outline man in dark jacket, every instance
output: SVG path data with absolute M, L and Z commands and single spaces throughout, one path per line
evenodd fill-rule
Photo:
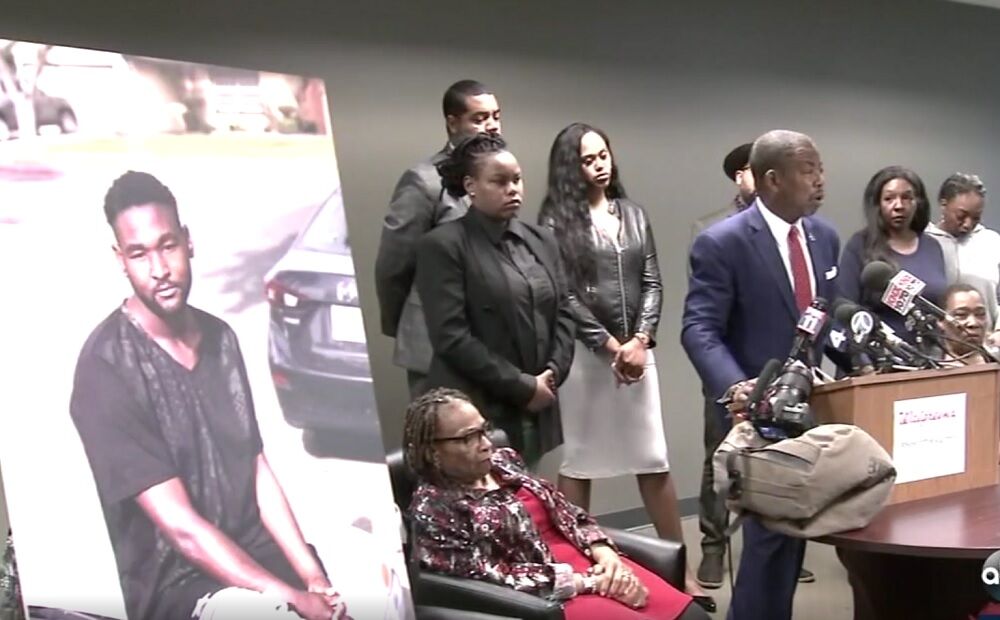
M 702 559 L 698 569 L 696 578 L 702 586 L 711 589 L 721 587 L 723 579 L 723 561 L 725 550 L 724 532 L 728 524 L 728 513 L 722 501 L 715 492 L 712 456 L 724 438 L 728 429 L 719 421 L 724 417 L 719 406 L 705 393 L 704 420 L 704 459 L 699 500 L 699 522 L 702 535 Z M 698 221 L 702 228 L 706 228 L 712 224 L 744 210 L 753 203 L 755 192 L 754 180 L 749 164 L 749 159 L 752 143 L 745 143 L 733 149 L 724 157 L 723 170 L 727 177 L 736 184 L 738 191 L 731 204 L 710 216 L 709 221 Z
M 394 363 L 406 370 L 411 397 L 416 397 L 425 391 L 425 381 L 433 352 L 428 338 L 421 302 L 413 285 L 416 265 L 415 250 L 417 242 L 427 232 L 441 223 L 457 219 L 466 213 L 469 204 L 466 199 L 457 199 L 442 191 L 441 182 L 436 167 L 462 138 L 480 133 L 499 134 L 501 129 L 500 107 L 496 97 L 488 87 L 474 80 L 461 80 L 448 88 L 444 95 L 443 106 L 448 142 L 440 151 L 404 172 L 396 186 L 385 218 L 375 266 L 376 289 L 380 307 L 382 333 L 395 339 Z
M 725 550 L 724 532 L 728 525 L 728 513 L 722 500 L 715 494 L 712 456 L 729 430 L 719 422 L 723 417 L 720 406 L 706 394 L 704 412 L 704 459 L 699 500 L 699 522 L 702 535 L 702 546 L 703 554 L 696 578 L 702 586 L 710 589 L 721 587 L 723 579 L 723 562 Z M 723 159 L 723 172 L 737 187 L 737 193 L 729 205 L 715 214 L 713 220 L 699 222 L 701 226 L 698 232 L 715 222 L 745 210 L 753 204 L 756 197 L 756 186 L 749 162 L 752 143 L 745 143 L 734 148 Z M 812 572 L 802 567 L 799 579 L 799 583 L 808 583 L 816 580 Z
M 815 215 L 824 197 L 823 163 L 812 139 L 801 133 L 776 129 L 759 137 L 751 150 L 751 163 L 759 194 L 752 207 L 714 225 L 698 235 L 690 252 L 690 278 L 682 322 L 682 343 L 711 399 L 731 397 L 747 385 L 745 380 L 757 376 L 770 358 L 785 359 L 792 344 L 800 315 L 817 296 L 828 300 L 836 295 L 840 239 L 831 225 Z M 743 522 L 743 550 L 729 615 L 730 620 L 775 620 L 791 617 L 796 581 L 800 581 L 805 542 L 772 532 L 751 517 Z M 825 352 L 839 365 L 845 364 L 844 357 L 829 347 Z M 825 343 L 816 343 L 815 353 L 824 348 Z M 729 421 L 719 415 L 719 424 L 728 425 Z

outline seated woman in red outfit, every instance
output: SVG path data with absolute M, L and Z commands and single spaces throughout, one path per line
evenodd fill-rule
M 512 448 L 494 449 L 487 435 L 491 428 L 465 394 L 452 389 L 435 389 L 414 401 L 407 410 L 403 442 L 406 461 L 421 479 L 409 508 L 415 531 L 414 550 L 419 561 L 426 570 L 491 582 L 564 602 L 565 617 L 569 620 L 599 619 L 632 619 L 683 620 L 708 619 L 706 612 L 692 602 L 692 598 L 615 551 L 615 546 L 587 512 L 567 501 L 554 485 L 527 472 L 521 457 Z

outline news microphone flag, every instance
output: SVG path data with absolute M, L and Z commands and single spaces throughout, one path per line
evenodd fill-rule
M 882 303 L 899 314 L 904 316 L 908 314 L 913 307 L 916 299 L 925 287 L 925 283 L 905 270 L 901 270 L 891 278 L 881 298 Z
M 815 307 L 815 305 L 810 305 L 803 312 L 797 325 L 797 329 L 814 337 L 819 333 L 826 321 L 827 315 L 822 309 Z
M 875 326 L 874 319 L 872 315 L 868 312 L 863 310 L 858 310 L 851 316 L 850 324 L 853 340 L 856 344 L 861 345 L 867 342 Z

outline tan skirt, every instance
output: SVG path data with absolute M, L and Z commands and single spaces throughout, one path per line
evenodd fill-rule
M 657 473 L 669 470 L 661 407 L 657 372 L 653 352 L 648 351 L 644 378 L 636 384 L 617 387 L 610 367 L 611 357 L 603 351 L 595 354 L 577 340 L 572 370 L 558 392 L 564 436 L 564 459 L 559 473 L 573 478 L 594 479 L 630 474 Z

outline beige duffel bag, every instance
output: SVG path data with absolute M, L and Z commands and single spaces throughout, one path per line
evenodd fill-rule
M 889 454 L 867 433 L 856 426 L 840 424 L 820 425 L 795 438 L 771 442 L 760 437 L 750 422 L 741 422 L 731 430 L 714 455 L 715 487 L 731 512 L 756 516 L 765 527 L 794 537 L 809 538 L 865 527 L 887 501 L 896 476 Z

